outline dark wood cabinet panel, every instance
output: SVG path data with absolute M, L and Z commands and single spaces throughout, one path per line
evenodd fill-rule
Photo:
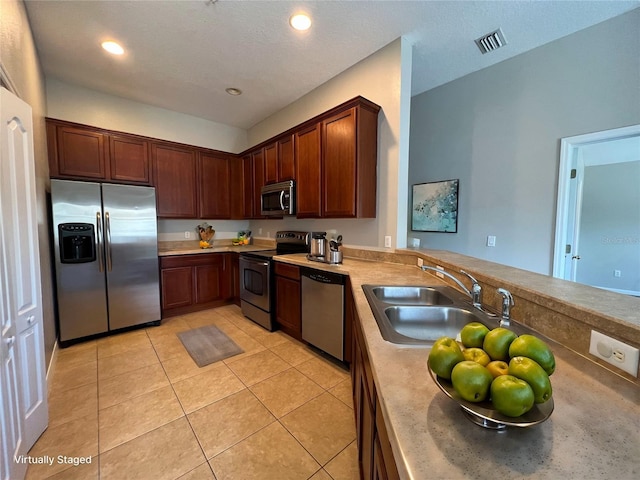
M 192 267 L 185 266 L 183 267 L 163 268 L 161 271 L 161 283 L 162 305 L 162 310 L 193 305 L 193 282 Z
M 248 155 L 242 158 L 230 158 L 230 165 L 231 188 L 230 197 L 231 206 L 230 207 L 232 219 L 247 219 L 252 217 L 253 199 L 252 174 L 251 167 L 251 157 Z
M 222 282 L 224 279 L 223 264 L 214 263 L 214 264 L 198 266 L 194 267 L 196 290 L 195 304 L 204 304 L 223 299 L 222 288 Z
M 256 151 L 251 154 L 252 168 L 253 198 L 253 213 L 252 218 L 262 218 L 261 213 L 261 190 L 265 183 L 265 177 L 264 154 L 263 149 Z
M 239 254 L 234 252 L 229 254 L 230 269 L 229 286 L 230 298 L 236 305 L 240 305 L 240 281 Z
M 322 121 L 322 182 L 323 204 L 322 213 L 324 217 L 356 217 L 356 180 L 357 176 L 356 165 L 356 120 L 355 107 L 326 120 Z
M 301 339 L 301 282 L 282 276 L 276 276 L 276 319 L 282 330 L 288 334 L 299 340 Z
M 107 181 L 117 183 L 148 185 L 152 183 L 149 141 L 143 137 L 106 131 L 98 128 L 52 119 L 46 119 L 48 153 L 49 157 L 50 177 L 77 180 Z
M 212 219 L 227 219 L 231 218 L 231 205 L 230 188 L 231 184 L 230 159 L 226 156 L 200 153 L 199 158 L 199 172 L 198 181 L 199 189 L 199 218 Z
M 171 218 L 197 218 L 197 197 L 198 193 L 197 189 L 196 150 L 188 148 L 180 148 L 170 145 L 155 143 L 151 147 L 154 183 L 156 188 L 157 216 Z
M 278 181 L 295 180 L 295 166 L 294 135 L 287 135 L 286 137 L 282 138 L 278 141 Z
M 110 177 L 112 181 L 125 182 L 130 183 L 151 184 L 150 151 L 149 142 L 132 137 L 123 135 L 109 135 L 110 155 Z
M 233 253 L 208 253 L 204 254 L 160 257 L 162 304 L 162 318 L 180 314 L 197 311 L 227 304 L 232 298 L 232 291 L 231 280 L 233 264 Z
M 296 181 L 296 191 L 297 203 L 296 210 L 298 218 L 309 218 L 320 217 L 321 213 L 321 146 L 320 123 L 312 126 L 295 133 Z
M 358 452 L 358 461 L 362 479 L 366 480 L 377 479 L 385 479 L 394 480 L 399 479 L 396 465 L 373 378 L 371 366 L 364 344 L 364 338 L 357 314 L 354 315 L 352 329 L 352 372 L 353 392 Z M 349 308 L 349 300 L 346 307 Z
M 106 161 L 108 144 L 105 140 L 105 135 L 99 132 L 86 129 L 64 126 L 58 126 L 57 131 L 57 148 L 58 172 L 60 176 L 89 178 L 94 179 L 107 179 Z
M 267 184 L 275 183 L 279 181 L 278 174 L 278 152 L 277 143 L 273 143 L 264 147 L 263 153 L 264 157 L 264 170 L 265 174 L 264 183 Z

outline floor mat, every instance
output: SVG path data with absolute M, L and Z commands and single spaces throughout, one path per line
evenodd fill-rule
M 190 355 L 198 366 L 202 367 L 244 352 L 238 345 L 223 332 L 215 326 L 210 325 L 183 332 L 178 333 L 178 336 Z

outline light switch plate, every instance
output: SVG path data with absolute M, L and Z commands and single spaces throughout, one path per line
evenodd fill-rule
M 589 353 L 619 368 L 637 378 L 640 353 L 639 349 L 607 336 L 599 332 L 592 330 L 591 333 Z

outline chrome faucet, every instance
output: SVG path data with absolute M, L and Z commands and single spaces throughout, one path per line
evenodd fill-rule
M 502 304 L 502 313 L 500 322 L 500 326 L 506 327 L 510 326 L 510 308 L 514 305 L 514 301 L 512 296 L 510 292 L 503 288 L 498 288 L 497 291 L 503 297 Z
M 466 276 L 472 281 L 472 286 L 470 291 L 461 281 L 451 274 L 444 270 L 429 266 L 422 266 L 422 271 L 431 270 L 444 275 L 453 280 L 472 300 L 473 306 L 481 310 L 482 310 L 481 304 L 481 300 L 482 290 L 480 285 L 476 279 L 471 275 L 463 270 L 459 271 Z

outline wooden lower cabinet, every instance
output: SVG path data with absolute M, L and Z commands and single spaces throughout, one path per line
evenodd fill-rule
M 275 262 L 276 308 L 276 320 L 282 331 L 301 341 L 301 293 L 300 270 L 298 266 Z
M 357 443 L 358 449 L 358 460 L 362 480 L 376 479 L 393 480 L 400 479 L 397 470 L 377 394 L 370 363 L 364 344 L 364 338 L 356 313 L 354 317 L 352 344 L 352 373 L 354 408 L 356 420 Z M 355 312 L 354 304 L 348 300 L 347 308 Z
M 173 256 L 161 257 L 160 262 L 161 296 L 162 314 L 163 318 L 210 308 L 226 304 L 233 300 L 234 291 L 232 286 L 233 270 L 233 253 L 210 253 L 208 254 Z

